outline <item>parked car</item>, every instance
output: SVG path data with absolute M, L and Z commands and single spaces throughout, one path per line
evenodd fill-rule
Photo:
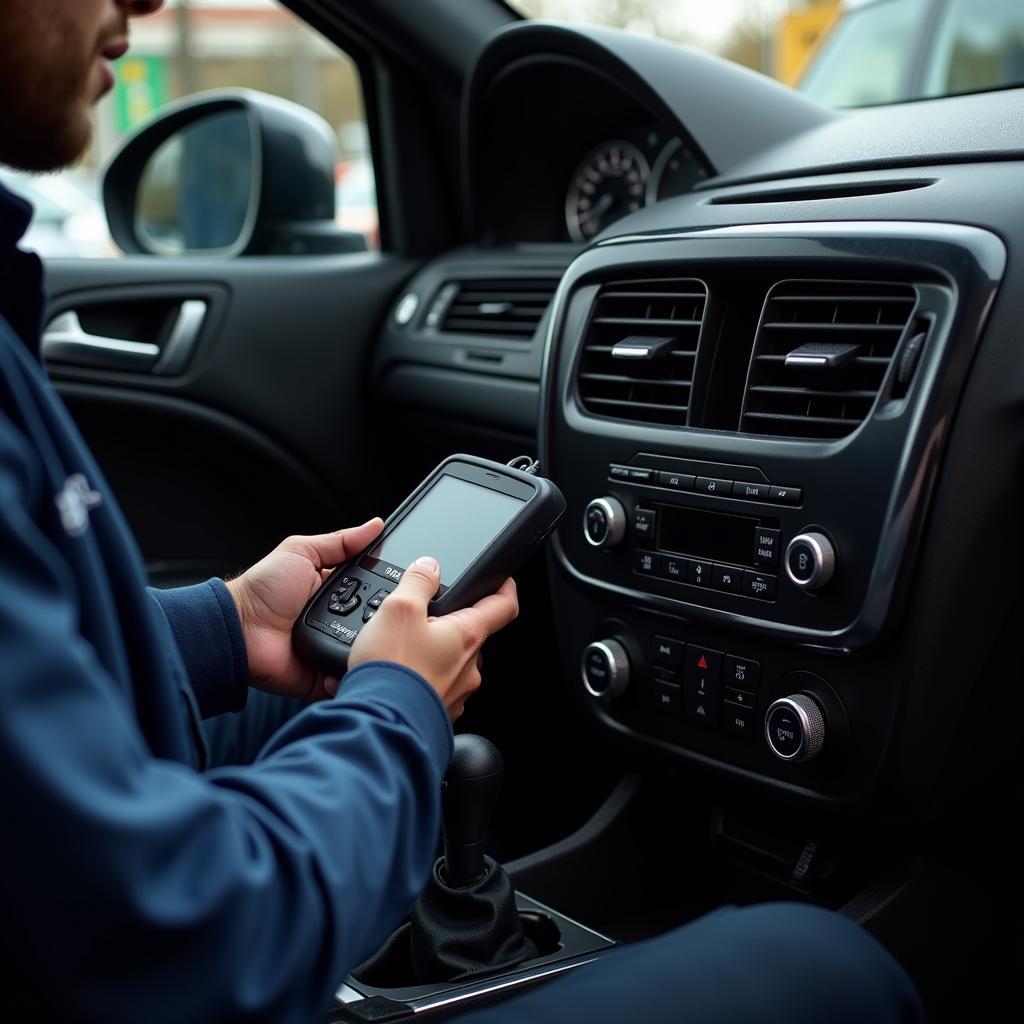
M 859 2 L 846 3 L 843 13 L 801 78 L 798 89 L 820 102 L 835 107 L 852 107 L 1016 86 L 1024 80 L 1024 6 L 1016 0 L 873 0 Z
M 911 80 L 880 50 L 845 100 L 889 104 L 838 113 L 826 77 L 858 51 L 856 28 L 913 0 L 886 0 L 855 14 L 823 51 L 801 94 L 704 53 L 607 28 L 526 22 L 496 0 L 319 1 L 314 16 L 334 44 L 358 53 L 367 93 L 380 213 L 380 252 L 341 252 L 332 198 L 360 173 L 369 196 L 370 163 L 336 180 L 331 128 L 248 93 L 194 101 L 148 126 L 107 174 L 104 197 L 122 259 L 51 262 L 49 319 L 73 312 L 108 335 L 165 346 L 187 309 L 191 344 L 153 366 L 78 364 L 66 348 L 48 367 L 123 504 L 157 585 L 238 571 L 288 533 L 321 531 L 389 512 L 443 457 L 460 450 L 502 461 L 529 454 L 563 490 L 569 511 L 545 552 L 520 575 L 522 617 L 488 647 L 483 686 L 459 726 L 489 736 L 504 754 L 505 782 L 490 840 L 520 891 L 616 942 L 654 935 L 720 906 L 791 898 L 837 909 L 873 932 L 909 970 L 934 1021 L 1016 1016 L 1021 882 L 1015 836 L 1020 777 L 1021 459 L 1024 450 L 1023 269 L 1024 92 L 1015 76 L 973 80 L 917 55 Z M 261 174 L 244 173 L 231 245 L 167 255 L 140 224 L 134 198 L 147 157 L 190 125 L 229 111 L 246 118 Z M 417 1011 L 495 987 L 469 983 L 382 994 Z M 975 7 L 949 2 L 934 23 L 979 28 Z M 539 973 L 531 962 L 501 979 L 508 995 Z M 1015 24 L 1010 17 L 987 28 L 1010 54 Z M 337 999 L 356 1004 L 368 993 L 350 978 Z

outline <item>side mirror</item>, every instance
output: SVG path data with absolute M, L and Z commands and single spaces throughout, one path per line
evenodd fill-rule
M 366 241 L 360 233 L 342 230 L 334 224 L 336 144 L 329 124 L 317 115 L 293 103 L 253 91 L 235 90 L 200 94 L 168 107 L 125 142 L 104 173 L 103 200 L 111 235 L 125 253 L 164 256 L 223 256 L 352 252 L 366 250 Z

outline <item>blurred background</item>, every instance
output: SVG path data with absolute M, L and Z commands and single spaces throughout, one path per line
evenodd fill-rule
M 833 107 L 853 107 L 1009 85 L 1024 81 L 1024 0 L 508 0 L 522 16 L 606 25 L 671 40 L 709 51 L 780 80 Z M 379 244 L 374 178 L 358 72 L 353 62 L 273 0 L 170 0 L 161 13 L 134 22 L 132 52 L 116 63 L 117 86 L 98 108 L 95 144 L 80 166 L 57 176 L 26 176 L 0 168 L 0 181 L 29 197 L 38 208 L 27 246 L 49 256 L 115 256 L 98 202 L 100 174 L 124 137 L 169 102 L 203 90 L 243 86 L 287 98 L 321 114 L 335 130 L 338 142 L 337 217 L 340 226 L 363 233 L 371 249 Z

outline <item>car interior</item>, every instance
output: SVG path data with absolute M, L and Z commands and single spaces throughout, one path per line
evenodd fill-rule
M 484 681 L 456 730 L 492 743 L 470 774 L 500 751 L 501 787 L 465 799 L 490 811 L 472 839 L 505 867 L 534 954 L 518 965 L 422 985 L 395 949 L 343 983 L 330 1013 L 335 1020 L 439 1018 L 521 990 L 625 943 L 659 935 L 720 907 L 791 899 L 837 910 L 873 933 L 911 974 L 931 1020 L 992 1017 L 1018 1002 L 1012 982 L 1022 963 L 1017 823 L 1023 673 L 1014 653 L 1024 621 L 1021 580 L 1024 431 L 1024 272 L 1012 253 L 1023 242 L 1024 92 L 1019 87 L 838 112 L 735 64 L 682 46 L 601 27 L 524 21 L 497 0 L 286 0 L 286 6 L 356 60 L 363 84 L 381 219 L 381 250 L 370 253 L 317 229 L 333 212 L 332 171 L 316 123 L 251 94 L 228 92 L 179 104 L 128 144 L 108 171 L 103 198 L 123 259 L 49 259 L 46 365 L 125 509 L 156 587 L 238 573 L 289 534 L 320 532 L 390 514 L 433 468 L 455 452 L 502 462 L 529 455 L 567 499 L 560 527 L 517 575 L 522 615 L 484 649 Z M 247 206 L 219 207 L 225 234 L 205 255 L 178 254 L 168 237 L 139 223 L 136 197 L 151 157 L 170 137 L 235 113 L 246 127 L 234 156 L 263 171 Z

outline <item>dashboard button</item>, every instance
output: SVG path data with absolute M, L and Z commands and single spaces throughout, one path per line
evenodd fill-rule
M 757 526 L 755 531 L 754 560 L 755 564 L 773 567 L 778 566 L 781 533 L 780 529 L 772 529 L 764 528 Z
M 619 697 L 629 686 L 630 666 L 628 655 L 622 644 L 614 638 L 589 644 L 583 653 L 581 661 L 581 670 L 582 680 L 587 691 L 592 696 L 599 699 Z
M 728 566 L 714 564 L 712 570 L 712 585 L 717 589 L 732 592 L 740 592 L 742 588 L 742 582 L 743 570 Z
M 757 691 L 760 677 L 760 666 L 759 662 L 727 654 L 725 659 L 724 680 L 725 685 L 748 691 Z
M 793 760 L 801 753 L 804 745 L 804 730 L 796 709 L 781 705 L 775 705 L 769 710 L 766 720 L 766 733 L 773 751 L 783 760 Z
M 707 561 L 692 559 L 689 563 L 687 579 L 688 582 L 695 585 L 710 585 L 712 577 L 712 563 Z
M 608 476 L 615 479 L 628 479 L 630 467 L 616 464 L 609 464 Z
M 658 482 L 660 486 L 676 490 L 693 490 L 696 479 L 694 475 L 681 474 L 671 472 L 661 471 L 658 475 Z
M 652 643 L 652 659 L 656 664 L 676 669 L 682 666 L 685 644 L 677 639 L 661 636 L 654 636 Z
M 731 494 L 733 481 L 721 479 L 698 477 L 695 486 L 695 490 L 699 493 L 704 493 L 723 496 L 730 496 Z
M 724 691 L 724 700 L 729 703 L 741 706 L 749 709 L 753 709 L 756 703 L 756 695 L 745 690 L 738 689 L 726 685 Z
M 634 566 L 634 570 L 640 573 L 651 575 L 655 573 L 657 562 L 657 557 L 653 552 L 637 551 L 635 555 Z
M 757 501 L 767 501 L 769 496 L 770 485 L 763 483 L 755 483 L 738 481 L 733 484 L 732 493 L 733 497 Z
M 770 490 L 770 501 L 777 503 L 792 505 L 800 505 L 802 498 L 802 490 L 798 488 L 778 486 L 772 486 Z
M 657 474 L 656 471 L 649 468 L 629 467 L 628 480 L 635 483 L 654 483 Z
M 654 679 L 654 695 L 655 703 L 659 711 L 672 716 L 681 717 L 683 713 L 682 688 L 679 684 L 662 679 Z
M 791 582 L 804 590 L 819 590 L 829 583 L 835 571 L 836 551 L 829 538 L 819 532 L 812 531 L 799 534 L 789 543 L 786 553 L 785 571 Z
M 656 524 L 656 514 L 655 510 L 636 507 L 634 510 L 633 523 L 633 531 L 636 536 L 644 538 L 651 538 L 654 536 Z
M 660 567 L 657 574 L 663 578 L 676 582 L 686 582 L 689 563 L 688 559 L 677 556 L 660 556 Z
M 722 716 L 723 728 L 726 733 L 748 739 L 754 736 L 754 711 L 753 707 L 738 706 L 727 701 L 722 708 Z
M 743 593 L 750 597 L 768 601 L 775 601 L 777 588 L 777 576 L 759 573 L 747 570 L 744 574 L 743 583 Z

